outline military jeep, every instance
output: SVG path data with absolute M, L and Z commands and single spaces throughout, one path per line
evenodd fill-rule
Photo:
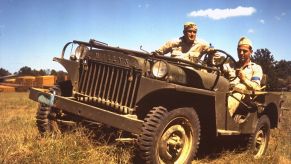
M 109 46 L 104 43 L 94 40 L 88 42 L 78 41 L 69 42 L 65 45 L 62 51 L 61 57 L 56 57 L 52 60 L 60 63 L 68 72 L 69 80 L 58 82 L 54 87 L 47 90 L 36 88 L 30 88 L 30 99 L 39 102 L 39 107 L 36 117 L 36 123 L 41 134 L 54 131 L 62 131 L 62 126 L 73 122 L 88 121 L 106 125 L 135 135 L 140 157 L 147 163 L 188 163 L 196 156 L 200 145 L 204 142 L 210 142 L 216 137 L 222 135 L 248 135 L 248 146 L 254 153 L 255 158 L 261 157 L 266 151 L 270 134 L 270 129 L 278 126 L 282 103 L 282 96 L 266 92 L 250 92 L 250 101 L 242 103 L 241 109 L 237 110 L 239 114 L 245 116 L 243 121 L 237 122 L 231 117 L 227 109 L 227 97 L 231 95 L 230 82 L 223 74 L 223 64 L 235 65 L 235 60 L 228 54 L 221 50 L 215 50 L 225 56 L 217 63 L 213 62 L 210 54 L 204 54 L 199 57 L 196 63 L 170 57 L 156 55 L 143 51 L 137 51 Z M 75 45 L 75 50 L 66 60 L 65 55 L 68 51 L 72 50 Z

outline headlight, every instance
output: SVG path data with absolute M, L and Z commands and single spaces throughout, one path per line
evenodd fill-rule
M 75 55 L 77 59 L 83 59 L 85 55 L 88 50 L 88 47 L 83 45 L 79 45 L 76 49 L 75 51 Z
M 161 78 L 165 77 L 168 72 L 168 70 L 167 63 L 163 61 L 157 61 L 152 67 L 152 74 L 157 78 Z

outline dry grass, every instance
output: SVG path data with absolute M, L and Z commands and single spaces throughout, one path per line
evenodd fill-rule
M 76 131 L 53 137 L 49 135 L 42 138 L 39 136 L 37 128 L 35 124 L 35 115 L 38 104 L 28 99 L 28 93 L 0 93 L 0 163 L 129 163 L 131 159 L 132 149 L 132 145 L 126 147 L 123 145 L 118 144 L 110 145 L 100 143 L 98 140 L 93 140 L 83 128 L 78 128 Z
M 35 124 L 35 115 L 38 104 L 28 99 L 28 93 L 0 93 L 0 163 L 132 163 L 133 157 L 134 145 L 130 144 L 107 144 L 95 138 L 93 134 L 88 134 L 86 130 L 80 127 L 76 131 L 55 136 L 48 135 L 43 138 L 39 136 L 37 128 Z M 231 148 L 223 147 L 218 151 L 212 152 L 201 157 L 193 161 L 193 163 L 270 163 L 291 163 L 291 111 L 284 113 L 281 129 L 272 130 L 269 148 L 265 157 L 255 161 L 247 151 L 238 151 L 238 148 Z M 287 107 L 291 107 L 291 93 L 289 93 L 288 98 Z

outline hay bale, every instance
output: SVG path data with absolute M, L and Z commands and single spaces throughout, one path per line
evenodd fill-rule
M 0 92 L 15 92 L 15 87 L 7 86 L 0 85 Z
M 40 76 L 36 77 L 35 82 L 36 86 L 40 87 L 47 86 L 52 86 L 54 85 L 56 81 L 56 77 L 52 75 L 50 76 Z
M 34 86 L 35 82 L 35 76 L 20 76 L 22 77 L 17 77 L 15 81 L 17 83 L 15 84 L 19 84 L 23 86 Z
M 68 75 L 58 75 L 56 79 L 56 82 L 59 82 L 69 80 L 69 79 Z
M 4 82 L 7 83 L 15 83 L 16 81 L 16 79 L 5 79 Z
M 30 87 L 28 86 L 17 86 L 16 88 L 15 86 L 15 91 L 18 92 L 27 92 L 28 91 Z
M 17 77 L 15 81 L 16 84 L 22 84 L 24 80 L 23 79 L 22 77 Z

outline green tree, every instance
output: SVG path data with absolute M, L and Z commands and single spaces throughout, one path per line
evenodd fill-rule
M 47 74 L 46 70 L 42 69 L 40 69 L 38 75 L 39 76 L 43 76 L 47 75 Z
M 17 74 L 20 76 L 33 76 L 35 74 L 31 68 L 27 66 L 25 66 L 21 68 L 20 69 Z
M 34 73 L 32 73 L 34 77 L 35 76 L 44 76 L 49 74 L 50 72 L 48 69 L 44 70 L 46 69 L 42 69 L 38 70 L 34 69 L 33 70 L 32 72 Z
M 38 76 L 39 75 L 39 71 L 34 69 L 32 71 L 32 75 L 34 76 Z
M 0 68 L 0 77 L 10 75 L 12 74 L 7 70 L 3 68 Z
M 53 69 L 52 69 L 50 73 L 50 75 L 54 75 L 57 76 L 57 71 Z
M 262 67 L 263 73 L 267 75 L 267 89 L 270 90 L 276 90 L 278 87 L 278 82 L 277 73 L 275 70 L 276 61 L 275 61 L 273 56 L 270 51 L 266 48 L 264 49 L 257 49 L 252 57 L 252 61 L 253 61 L 258 64 Z
M 283 79 L 287 80 L 288 77 L 291 76 L 291 61 L 281 60 L 280 61 L 276 63 L 275 69 L 277 73 L 278 77 L 282 78 Z

